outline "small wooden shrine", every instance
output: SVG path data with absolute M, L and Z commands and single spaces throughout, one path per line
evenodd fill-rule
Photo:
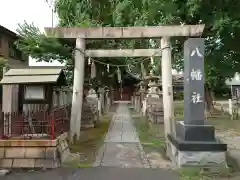
M 3 97 L 3 108 L 3 112 L 25 112 L 32 111 L 36 110 L 36 105 L 42 110 L 50 110 L 52 106 L 53 98 L 53 87 L 60 86 L 66 86 L 66 79 L 62 68 L 38 68 L 30 67 L 32 68 L 16 69 L 10 69 L 4 76 L 0 83 L 9 89 L 9 93 Z M 19 106 L 14 108 L 8 109 L 4 108 L 8 106 L 9 102 L 9 99 L 13 100 L 9 103 L 14 103 Z M 35 105 L 35 110 L 31 105 Z M 9 98 L 7 99 L 4 98 Z
M 0 147 L 1 151 L 0 160 L 0 168 L 55 168 L 59 167 L 69 154 L 69 150 L 67 140 L 67 136 L 70 121 L 68 115 L 69 110 L 65 108 L 71 105 L 67 104 L 54 106 L 53 95 L 55 95 L 53 87 L 66 85 L 66 79 L 62 68 L 39 68 L 29 67 L 22 69 L 11 69 L 5 73 L 3 78 L 0 83 L 3 85 L 3 89 L 5 93 L 3 97 L 3 115 L 0 121 Z

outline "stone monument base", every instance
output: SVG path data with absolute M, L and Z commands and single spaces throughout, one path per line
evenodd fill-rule
M 210 136 L 208 141 L 208 137 L 201 137 L 205 140 L 200 140 L 200 138 L 196 138 L 199 140 L 190 140 L 192 141 L 187 140 L 186 135 L 185 136 L 177 134 L 175 138 L 173 135 L 168 134 L 168 143 L 167 141 L 168 150 L 167 155 L 178 168 L 185 167 L 200 167 L 204 168 L 208 167 L 211 168 L 216 167 L 227 168 L 226 158 L 227 144 L 223 144 L 217 139 L 212 137 L 214 129 L 211 128 L 211 126 L 201 126 L 195 128 L 204 130 L 209 133 L 205 134 L 206 136 Z M 176 132 L 183 132 L 184 129 L 187 132 L 189 129 L 194 127 L 185 127 L 180 126 L 176 126 Z M 195 136 L 193 135 L 191 130 L 191 136 Z M 181 124 L 185 126 L 182 122 Z M 194 135 L 197 136 L 197 134 Z
M 216 141 L 215 136 L 215 128 L 211 125 L 206 124 L 200 125 L 194 125 L 184 124 L 184 121 L 180 121 L 176 122 L 176 136 L 185 141 L 200 141 L 205 142 L 212 141 Z

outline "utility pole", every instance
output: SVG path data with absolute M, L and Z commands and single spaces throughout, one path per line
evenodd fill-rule
M 51 7 L 51 18 L 52 28 L 54 25 L 54 17 L 55 9 L 54 4 L 54 0 L 45 0 L 45 1 L 48 5 L 50 9 Z

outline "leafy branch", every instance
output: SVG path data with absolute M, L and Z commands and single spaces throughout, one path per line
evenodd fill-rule
M 37 59 L 40 63 L 40 61 L 51 62 L 55 60 L 59 61 L 59 62 L 63 63 L 67 61 L 72 58 L 72 47 L 69 46 L 60 42 L 61 41 L 56 38 L 51 38 L 47 37 L 42 33 L 40 31 L 34 24 L 27 24 L 25 20 L 23 24 L 19 24 L 19 28 L 17 30 L 18 33 L 22 38 L 15 42 L 17 48 L 26 54 L 32 56 L 30 57 Z

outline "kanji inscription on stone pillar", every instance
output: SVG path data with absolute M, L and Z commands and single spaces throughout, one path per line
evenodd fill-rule
M 202 38 L 189 38 L 184 44 L 184 124 L 199 125 L 203 125 L 205 117 L 204 112 L 204 103 L 205 105 L 204 96 L 204 39 Z

